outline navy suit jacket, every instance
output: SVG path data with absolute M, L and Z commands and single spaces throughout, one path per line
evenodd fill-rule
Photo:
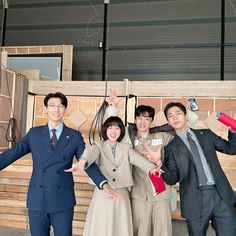
M 164 163 L 162 167 L 164 171 L 162 175 L 167 184 L 172 185 L 179 182 L 180 192 L 181 216 L 187 219 L 196 219 L 200 217 L 201 213 L 201 192 L 199 186 L 196 169 L 194 163 L 193 158 L 191 153 L 180 137 L 176 135 L 172 141 L 165 147 L 165 154 Z M 232 155 L 236 155 L 236 134 L 229 131 L 229 136 L 227 141 L 218 136 L 208 129 L 201 129 L 199 130 L 192 130 L 195 134 L 197 138 L 212 172 L 215 182 L 217 190 L 220 196 L 227 205 L 233 208 L 236 207 L 236 197 L 229 182 L 222 169 L 219 161 L 217 157 L 216 151 Z
M 33 170 L 29 185 L 27 200 L 27 207 L 32 210 L 36 210 L 45 211 L 49 213 L 62 211 L 71 208 L 76 204 L 74 190 L 74 184 L 72 172 L 66 172 L 63 170 L 71 168 L 74 155 L 78 161 L 84 151 L 85 145 L 80 132 L 67 127 L 64 124 L 63 129 L 57 144 L 53 152 L 51 145 L 48 125 L 31 128 L 25 137 L 17 144 L 12 148 L 0 154 L 0 170 L 1 170 L 26 154 L 31 152 L 33 161 Z M 97 186 L 99 187 L 100 183 L 106 179 L 102 174 L 95 163 L 86 170 L 87 174 L 91 177 Z

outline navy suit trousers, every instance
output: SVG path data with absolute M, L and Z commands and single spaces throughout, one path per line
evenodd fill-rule
M 48 213 L 41 211 L 29 210 L 30 231 L 32 236 L 50 236 L 50 232 L 51 226 L 53 227 L 54 235 L 57 236 L 72 236 L 72 225 L 74 208 L 73 208 L 60 212 L 52 213 Z

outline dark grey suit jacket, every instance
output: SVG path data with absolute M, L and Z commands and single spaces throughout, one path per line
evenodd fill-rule
M 182 218 L 191 219 L 196 219 L 200 217 L 201 211 L 201 195 L 197 175 L 191 152 L 189 150 L 180 137 L 176 135 L 172 141 L 165 147 L 165 161 L 162 168 L 164 172 L 162 176 L 167 184 L 173 185 L 179 182 L 180 189 L 181 211 Z M 228 141 L 225 140 L 218 136 L 208 129 L 202 129 L 200 130 L 193 130 L 202 148 L 203 152 L 210 167 L 215 181 L 218 193 L 226 204 L 231 207 L 236 207 L 236 197 L 228 180 L 221 167 L 217 156 L 216 151 L 231 155 L 236 155 L 236 134 L 229 132 Z

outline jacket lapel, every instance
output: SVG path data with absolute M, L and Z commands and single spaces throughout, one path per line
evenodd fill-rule
M 173 140 L 175 142 L 174 144 L 177 149 L 184 155 L 181 156 L 185 156 L 183 157 L 187 156 L 191 162 L 192 161 L 194 164 L 193 157 L 190 151 L 183 141 L 182 140 L 178 135 L 176 135 Z
M 117 142 L 116 150 L 115 159 L 116 165 L 119 165 L 121 161 L 122 161 L 124 156 L 123 154 L 125 150 L 124 151 L 124 147 L 121 143 Z
M 109 145 L 108 141 L 105 141 L 103 144 L 103 152 L 107 160 L 109 160 L 114 165 L 116 164 L 115 159 L 115 157 L 113 155 L 110 144 Z
M 58 141 L 54 151 L 57 152 L 59 151 L 60 152 L 64 149 L 66 145 L 68 145 L 69 142 L 72 137 L 72 134 L 67 126 L 64 123 L 63 129 Z
M 64 155 L 61 155 L 66 146 L 68 145 L 70 141 L 73 136 L 73 135 L 70 131 L 68 127 L 64 125 L 63 128 L 62 132 L 60 136 L 56 146 L 54 150 L 52 150 L 51 145 L 50 145 L 51 151 L 51 156 L 47 161 L 47 165 L 48 165 L 54 162 L 59 160 Z M 50 140 L 49 139 L 49 144 L 50 144 Z
M 50 154 L 51 156 L 52 152 L 52 149 L 50 139 L 50 137 L 48 125 L 46 125 L 42 127 L 42 132 L 40 133 L 40 137 L 41 141 L 43 144 L 44 149 L 46 153 L 46 154 Z

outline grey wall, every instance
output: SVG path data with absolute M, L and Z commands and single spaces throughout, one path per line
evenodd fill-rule
M 108 43 L 109 49 L 108 54 L 107 72 L 109 80 L 122 80 L 126 78 L 134 80 L 220 80 L 220 44 L 221 32 L 220 28 L 221 6 L 221 0 L 149 0 L 144 1 L 138 0 L 111 0 L 108 6 Z M 10 0 L 7 18 L 6 46 L 65 44 L 70 44 L 74 46 L 73 80 L 101 80 L 102 50 L 97 47 L 102 40 L 103 28 L 103 17 L 104 1 L 60 0 Z M 226 4 L 225 55 L 225 80 L 236 80 L 236 0 L 225 0 Z

